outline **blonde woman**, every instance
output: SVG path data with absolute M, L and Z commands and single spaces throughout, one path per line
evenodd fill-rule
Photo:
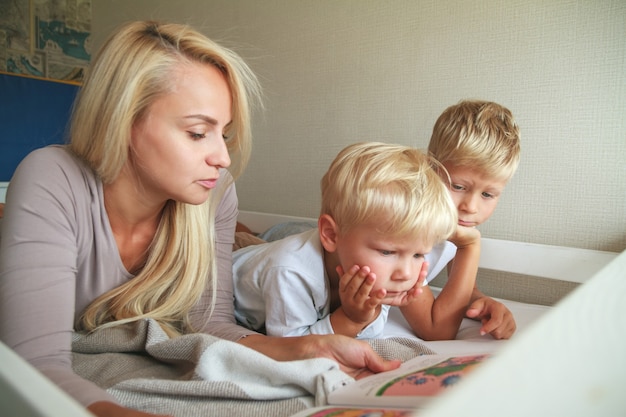
M 246 165 L 250 148 L 250 106 L 260 93 L 256 78 L 240 57 L 186 26 L 135 21 L 122 27 L 109 38 L 94 61 L 77 100 L 72 117 L 69 146 L 50 146 L 33 152 L 17 168 L 8 191 L 0 249 L 0 339 L 98 416 L 145 416 L 149 414 L 124 408 L 103 390 L 73 373 L 71 363 L 71 335 L 75 329 L 87 331 L 150 317 L 158 321 L 171 336 L 192 332 L 209 333 L 244 344 L 280 361 L 325 356 L 337 360 L 345 371 L 356 374 L 381 371 L 397 366 L 396 362 L 384 362 L 366 345 L 347 338 L 314 336 L 289 339 L 273 339 L 237 326 L 233 315 L 231 253 L 237 214 L 237 199 L 230 168 L 235 177 Z

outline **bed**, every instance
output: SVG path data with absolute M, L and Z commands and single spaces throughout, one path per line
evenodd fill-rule
M 415 412 L 416 417 L 456 417 L 460 415 L 489 417 L 542 415 L 551 416 L 626 416 L 626 398 L 623 391 L 626 386 L 626 288 L 626 251 L 619 253 L 483 238 L 479 274 L 487 270 L 513 276 L 528 275 L 547 282 L 566 281 L 576 287 L 552 306 L 502 299 L 515 316 L 519 329 L 510 341 L 499 341 L 487 336 L 480 336 L 478 323 L 468 319 L 464 320 L 455 340 L 420 342 L 439 354 L 458 355 L 477 353 L 494 353 L 494 358 L 480 367 L 464 381 L 462 387 L 441 395 L 426 407 Z M 253 230 L 265 230 L 275 224 L 286 222 L 310 222 L 314 219 L 242 211 L 238 219 Z M 412 338 L 412 333 L 398 310 L 391 311 L 384 336 Z M 538 291 L 544 290 L 546 286 L 538 286 Z M 506 277 L 500 285 L 507 285 Z
M 616 257 L 617 253 L 511 241 L 483 238 L 481 242 L 481 260 L 479 266 L 482 270 L 498 271 L 541 278 L 547 280 L 567 281 L 576 285 L 587 282 L 592 276 Z M 419 341 L 438 353 L 453 354 L 495 352 L 508 341 L 498 341 L 489 336 L 480 336 L 479 331 L 480 325 L 472 320 L 464 319 L 456 339 L 452 341 Z M 254 232 L 266 231 L 276 225 L 291 224 L 316 224 L 315 219 L 249 211 L 240 211 L 239 220 Z M 508 299 L 495 298 L 507 305 L 514 315 L 518 326 L 517 334 L 521 333 L 540 317 L 550 310 L 551 306 Z M 384 337 L 397 337 L 416 338 L 398 309 L 391 309 Z M 441 288 L 433 287 L 433 291 L 436 295 Z
M 518 331 L 511 341 L 497 341 L 488 336 L 479 336 L 477 322 L 464 319 L 456 340 L 425 342 L 414 337 L 398 311 L 391 311 L 384 338 L 378 346 L 389 347 L 384 341 L 409 340 L 416 343 L 411 348 L 444 354 L 495 353 L 495 358 L 464 382 L 466 389 L 447 393 L 418 414 L 438 417 L 452 415 L 524 415 L 533 414 L 558 415 L 565 409 L 571 415 L 622 415 L 626 408 L 625 400 L 619 390 L 626 386 L 625 344 L 623 317 L 625 312 L 621 302 L 626 296 L 626 254 L 488 239 L 484 239 L 480 268 L 536 276 L 546 280 L 567 280 L 579 286 L 555 307 L 513 300 L 502 299 L 516 317 Z M 194 360 L 210 350 L 211 367 L 223 362 L 222 373 L 227 380 L 203 381 L 202 367 L 194 368 L 193 377 L 164 392 L 155 379 L 139 378 L 113 385 L 109 390 L 128 404 L 152 412 L 169 412 L 177 416 L 210 415 L 248 416 L 252 415 L 289 416 L 298 411 L 320 404 L 319 384 L 332 383 L 337 371 L 324 360 L 311 364 L 264 363 L 264 359 L 238 345 L 204 338 L 192 345 L 172 346 L 182 341 L 168 340 L 148 323 L 140 330 L 154 340 L 147 348 L 150 355 L 159 356 L 152 351 L 168 346 L 193 356 L 165 357 L 168 373 L 172 364 Z M 0 344 L 0 415 L 41 416 L 88 416 L 86 412 L 7 348 Z M 315 222 L 306 218 L 242 211 L 238 219 L 256 233 L 277 224 L 295 222 Z M 314 381 L 319 386 L 311 388 L 290 379 L 306 373 L 319 366 L 328 368 L 321 379 Z M 129 353 L 117 352 L 90 371 L 95 374 L 114 366 L 122 366 Z M 249 377 L 250 369 L 263 365 L 250 390 L 240 382 Z M 541 377 L 546 369 L 557 377 L 558 387 L 554 388 L 554 379 Z M 77 343 L 90 353 L 90 339 L 81 339 Z M 590 374 L 573 382 L 574 375 L 591 368 Z M 588 323 L 582 338 L 579 326 Z M 148 385 L 151 392 L 136 394 Z M 206 394 L 198 395 L 199 390 L 207 390 Z M 534 401 L 525 401 L 531 394 Z M 396 350 L 385 351 L 392 356 Z M 544 402 L 541 409 L 535 407 Z

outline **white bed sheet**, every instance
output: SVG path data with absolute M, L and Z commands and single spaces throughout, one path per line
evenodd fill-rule
M 385 327 L 384 338 L 395 337 L 401 337 L 418 339 L 425 345 L 439 354 L 458 355 L 480 353 L 494 353 L 507 343 L 507 340 L 496 340 L 490 335 L 480 336 L 480 323 L 470 319 L 464 319 L 455 340 L 435 341 L 423 341 L 415 336 L 398 308 L 392 307 L 389 314 L 388 321 Z M 536 320 L 553 307 L 524 303 L 508 300 L 496 299 L 505 304 L 515 317 L 517 329 L 511 340 L 520 334 Z M 439 294 L 440 288 L 430 287 L 435 295 Z

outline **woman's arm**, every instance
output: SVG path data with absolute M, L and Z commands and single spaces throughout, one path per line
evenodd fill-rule
M 259 334 L 253 334 L 238 341 L 243 345 L 249 347 L 278 361 L 297 360 L 324 357 L 336 361 L 344 372 L 357 379 L 372 374 L 397 368 L 401 362 L 384 360 L 376 354 L 368 343 L 345 336 L 339 335 L 311 335 L 295 337 L 271 337 Z
M 9 187 L 0 243 L 0 339 L 51 380 L 84 405 L 100 400 L 114 401 L 113 397 L 92 383 L 83 379 L 73 372 L 71 364 L 71 342 L 75 313 L 77 261 L 80 241 L 76 221 L 83 206 L 76 201 L 80 190 L 72 187 L 69 183 L 81 184 L 84 191 L 88 181 L 70 156 L 61 147 L 40 149 L 27 156 L 16 170 Z M 84 243 L 92 246 L 93 241 Z
M 168 417 L 170 416 L 159 415 L 143 412 L 123 407 L 115 403 L 104 401 L 100 401 L 91 404 L 87 408 L 93 415 L 100 417 Z

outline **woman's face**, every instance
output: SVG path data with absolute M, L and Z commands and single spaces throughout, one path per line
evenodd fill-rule
M 223 74 L 210 64 L 186 63 L 178 67 L 171 78 L 173 85 L 171 92 L 157 99 L 149 108 L 145 116 L 136 122 L 132 129 L 131 148 L 131 156 L 140 192 L 145 193 L 144 197 L 160 202 L 170 199 L 191 204 L 201 204 L 207 199 L 210 189 L 215 187 L 219 175 L 219 169 L 230 166 L 230 159 L 224 137 L 226 129 L 232 118 L 231 111 L 232 101 L 230 89 Z

